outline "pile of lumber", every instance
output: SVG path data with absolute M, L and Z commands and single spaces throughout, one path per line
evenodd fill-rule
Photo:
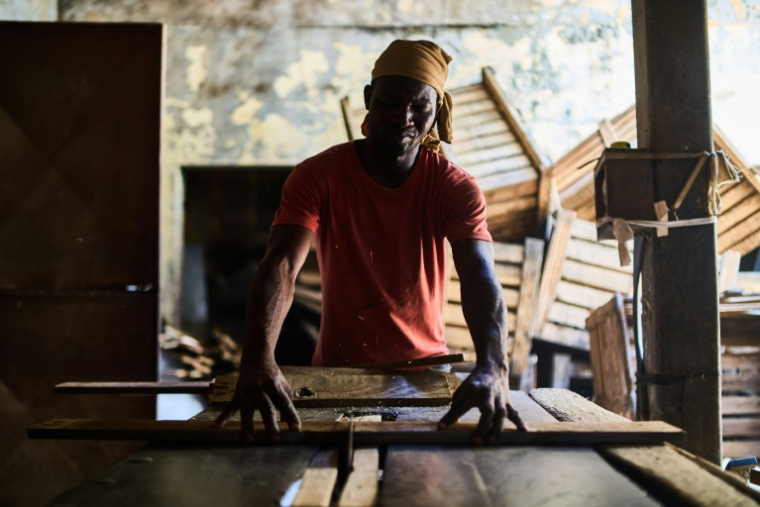
M 228 335 L 215 328 L 208 343 L 203 343 L 199 340 L 174 327 L 166 325 L 163 333 L 159 334 L 159 345 L 163 361 L 167 364 L 167 368 L 162 374 L 166 380 L 177 379 L 208 379 L 227 373 L 238 370 L 242 351 L 239 345 Z

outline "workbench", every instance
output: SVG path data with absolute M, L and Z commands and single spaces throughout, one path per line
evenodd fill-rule
M 613 445 L 609 444 L 468 446 L 403 444 L 375 445 L 366 449 L 376 454 L 374 466 L 358 459 L 365 449 L 361 445 L 354 449 L 353 471 L 349 479 L 366 483 L 376 505 L 457 505 L 465 506 L 528 505 L 638 506 L 663 505 L 759 505 L 760 497 L 739 480 L 716 467 L 667 443 Z M 170 505 L 194 506 L 223 505 L 317 505 L 332 498 L 330 505 L 368 505 L 361 484 L 351 484 L 365 498 L 353 501 L 338 494 L 342 486 L 347 491 L 346 445 L 321 446 L 313 443 L 283 443 L 279 445 L 245 445 L 240 443 L 153 442 L 52 502 L 58 506 L 85 505 L 133 506 Z M 528 393 L 512 391 L 513 404 L 529 427 L 560 421 L 617 427 L 628 421 L 567 390 L 539 389 Z M 316 421 L 333 422 L 351 417 L 400 422 L 423 421 L 436 422 L 447 412 L 448 406 L 399 406 L 306 407 L 298 409 L 304 426 Z M 191 419 L 211 423 L 222 409 L 218 406 L 204 410 Z M 480 413 L 474 408 L 461 421 L 477 421 Z M 308 482 L 313 497 L 309 501 L 303 491 Z M 331 496 L 336 473 L 337 489 Z

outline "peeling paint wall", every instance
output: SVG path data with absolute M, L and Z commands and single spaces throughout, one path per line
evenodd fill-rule
M 58 17 L 58 0 L 0 0 L 0 20 L 17 21 L 57 21 Z
M 181 268 L 183 192 L 180 169 L 182 165 L 217 164 L 292 164 L 347 139 L 338 100 L 346 94 L 359 107 L 375 57 L 395 38 L 428 38 L 440 43 L 453 57 L 449 88 L 479 81 L 481 68 L 490 64 L 541 152 L 554 160 L 595 129 L 601 119 L 618 114 L 635 102 L 630 0 L 433 0 L 419 3 L 411 0 L 233 0 L 202 1 L 132 0 L 61 0 L 60 20 L 162 22 L 168 25 L 166 104 L 163 139 L 161 246 L 162 315 L 175 322 Z M 749 138 L 753 129 L 731 127 L 741 114 L 754 114 L 756 128 L 760 122 L 757 70 L 760 65 L 757 0 L 709 0 L 715 118 L 742 150 L 745 137 L 752 160 L 760 160 L 760 149 Z

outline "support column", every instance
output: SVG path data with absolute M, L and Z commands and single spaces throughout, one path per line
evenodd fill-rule
M 714 225 L 669 229 L 669 236 L 647 238 L 643 264 L 642 318 L 644 343 L 644 362 L 647 376 L 656 376 L 655 382 L 639 389 L 647 389 L 649 418 L 669 422 L 687 431 L 686 449 L 714 463 L 721 460 L 721 430 L 719 348 L 719 323 L 716 264 L 716 231 Z M 638 146 L 656 152 L 700 152 L 713 150 L 706 0 L 632 0 L 637 106 Z M 664 200 L 671 206 L 694 165 L 694 160 L 686 161 L 659 161 L 652 164 L 655 200 Z M 678 211 L 679 220 L 709 216 L 707 193 L 711 169 L 707 163 Z

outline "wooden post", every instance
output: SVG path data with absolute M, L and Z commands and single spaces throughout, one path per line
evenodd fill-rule
M 716 232 L 714 224 L 671 229 L 668 236 L 658 237 L 653 233 L 645 243 L 643 267 L 643 294 L 644 364 L 650 382 L 647 386 L 650 419 L 663 420 L 686 430 L 688 438 L 684 448 L 714 463 L 721 460 L 719 337 L 716 262 Z M 713 148 L 708 49 L 707 12 L 706 1 L 668 0 L 632 0 L 632 5 L 639 147 L 658 152 L 710 152 Z M 656 201 L 664 200 L 671 206 L 694 166 L 693 161 L 665 160 L 652 164 Z M 679 220 L 708 216 L 709 163 L 705 165 L 678 211 Z

